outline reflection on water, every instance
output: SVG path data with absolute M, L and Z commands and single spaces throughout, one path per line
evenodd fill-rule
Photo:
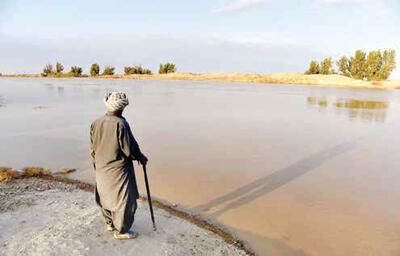
M 328 106 L 328 102 L 326 98 L 324 97 L 320 98 L 314 97 L 307 97 L 307 100 L 308 104 L 313 105 L 319 105 L 321 107 L 326 107 Z
M 336 99 L 332 101 L 331 106 L 334 108 L 334 112 L 339 115 L 347 114 L 350 120 L 360 119 L 372 122 L 385 122 L 387 115 L 387 110 L 389 106 L 388 102 L 380 101 L 365 100 L 351 99 Z M 321 109 L 325 109 L 329 107 L 330 103 L 326 97 L 316 97 L 309 96 L 307 99 L 307 103 L 312 106 L 317 106 Z
M 339 99 L 335 104 L 336 107 L 341 108 L 360 109 L 386 109 L 388 108 L 388 104 L 387 102 L 373 101 L 366 101 L 351 99 Z
M 0 108 L 3 107 L 5 107 L 4 100 L 3 96 L 0 95 Z
M 34 110 L 42 110 L 50 108 L 48 106 L 40 105 L 38 106 L 33 107 Z

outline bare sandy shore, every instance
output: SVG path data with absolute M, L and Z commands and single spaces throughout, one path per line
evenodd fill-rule
M 133 240 L 119 241 L 113 239 L 112 233 L 105 231 L 105 225 L 98 208 L 94 202 L 93 193 L 77 189 L 75 185 L 57 181 L 32 178 L 25 178 L 6 183 L 0 181 L 0 255 L 131 255 L 248 255 L 245 251 L 233 245 L 226 243 L 223 238 L 210 231 L 201 228 L 190 222 L 173 215 L 161 209 L 155 208 L 155 216 L 157 224 L 157 231 L 153 231 L 150 219 L 147 203 L 140 200 L 133 229 L 139 233 L 139 237 Z
M 265 74 L 232 73 L 208 73 L 204 74 L 190 73 L 171 73 L 169 74 L 137 75 L 122 75 L 118 74 L 112 75 L 102 75 L 94 77 L 86 77 L 84 78 L 114 79 L 132 79 L 155 80 L 181 80 L 204 81 L 232 82 L 253 83 L 280 84 L 307 85 L 333 87 L 355 88 L 366 89 L 400 89 L 400 80 L 376 81 L 370 81 L 358 80 L 340 75 L 306 75 L 299 73 L 287 73 Z M 17 74 L 15 75 L 4 75 L 1 77 L 31 77 L 29 78 L 41 77 L 37 74 Z

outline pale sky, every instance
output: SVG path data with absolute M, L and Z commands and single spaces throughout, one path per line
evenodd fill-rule
M 335 60 L 342 55 L 351 55 L 356 50 L 395 49 L 400 56 L 400 1 L 393 0 L 214 0 L 191 1 L 187 0 L 158 0 L 154 1 L 116 0 L 112 1 L 96 0 L 79 1 L 75 0 L 64 1 L 52 0 L 0 0 L 0 73 L 40 73 L 45 64 L 61 61 L 68 71 L 71 65 L 80 65 L 87 73 L 91 64 L 96 62 L 103 66 L 108 64 L 116 66 L 118 73 L 123 73 L 123 66 L 140 64 L 156 72 L 160 62 L 172 61 L 177 64 L 178 70 L 182 72 L 248 72 L 252 73 L 305 72 L 310 60 L 332 56 Z M 398 59 L 398 67 L 391 78 L 400 78 L 400 57 Z

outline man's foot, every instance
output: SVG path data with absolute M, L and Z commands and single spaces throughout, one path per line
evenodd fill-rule
M 110 232 L 112 232 L 116 230 L 112 224 L 106 224 L 106 230 Z
M 123 233 L 115 232 L 114 234 L 114 238 L 118 240 L 120 240 L 135 239 L 138 235 L 139 234 L 133 231 L 128 231 L 127 233 Z

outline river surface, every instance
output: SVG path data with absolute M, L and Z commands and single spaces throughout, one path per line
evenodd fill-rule
M 149 157 L 149 172 L 152 192 L 156 197 L 168 200 L 220 222 L 230 228 L 251 245 L 259 255 L 322 255 L 331 256 L 400 255 L 400 109 L 400 91 L 363 90 L 282 85 L 182 81 L 151 81 L 78 79 L 0 78 L 0 165 L 21 168 L 27 166 L 41 166 L 57 170 L 63 167 L 79 169 L 72 177 L 93 182 L 94 173 L 89 160 L 89 129 L 91 122 L 106 112 L 102 97 L 106 91 L 116 90 L 126 92 L 131 103 L 127 108 L 125 114 L 142 149 Z M 136 167 L 141 192 L 145 192 L 141 168 Z

